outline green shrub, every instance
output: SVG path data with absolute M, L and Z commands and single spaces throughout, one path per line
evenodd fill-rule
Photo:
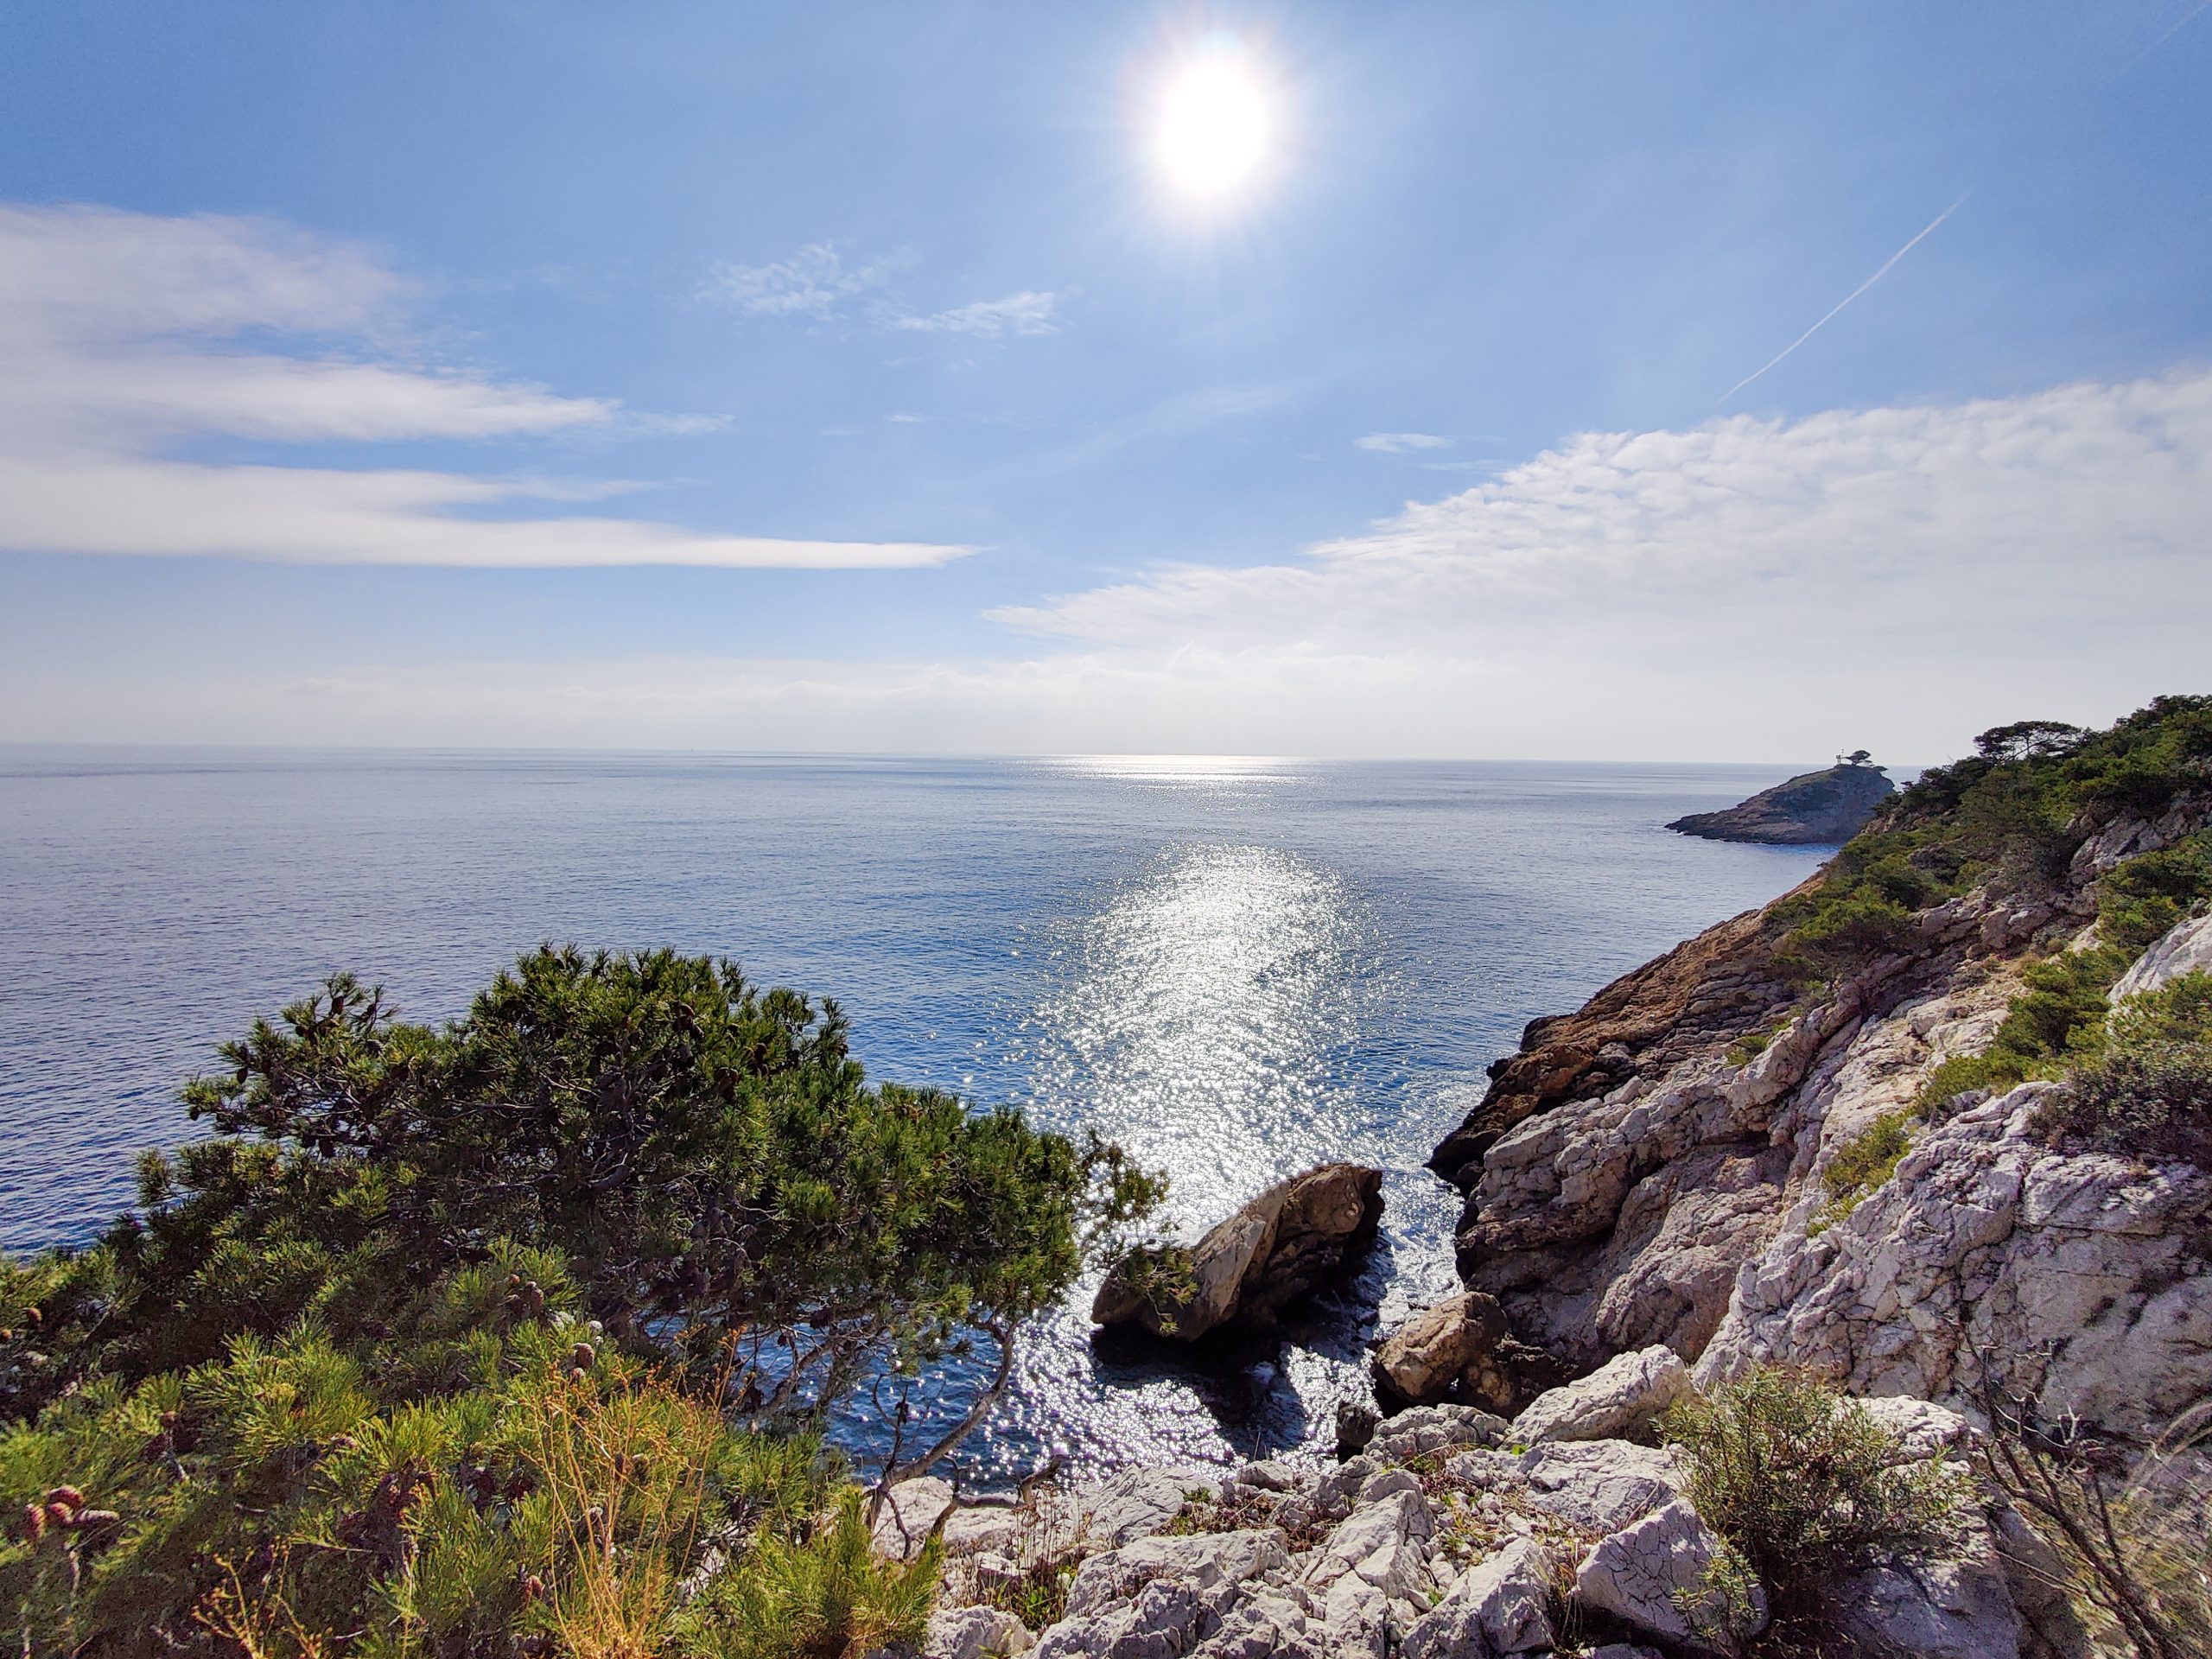
M 1993 1052 L 1981 1055 L 1951 1057 L 1933 1068 L 1915 1100 L 1914 1114 L 1929 1122 L 1940 1122 L 1950 1115 L 1950 1107 L 1960 1096 L 1971 1091 L 2005 1092 L 2026 1079 L 2027 1064 L 2018 1056 Z
M 1912 1145 L 1912 1119 L 1904 1112 L 1889 1112 L 1879 1115 L 1860 1134 L 1838 1149 L 1822 1173 L 1823 1184 L 1831 1196 L 1808 1230 L 1817 1232 L 1844 1219 L 1866 1197 L 1887 1182 Z
M 2107 992 L 2127 965 L 2131 954 L 2108 944 L 2090 950 L 2060 952 L 2023 970 L 2024 989 L 2014 997 L 1987 1050 L 1980 1055 L 1953 1057 L 1936 1066 L 1922 1085 L 1915 1102 L 1915 1113 L 1929 1121 L 1942 1121 L 1960 1095 L 1977 1089 L 1999 1093 L 2031 1078 L 2061 1077 L 2101 1047 L 2108 1006 Z
M 812 1421 L 882 1363 L 912 1369 L 980 1330 L 1003 1351 L 1015 1328 L 1063 1294 L 1085 1258 L 1158 1199 L 1161 1183 L 1132 1168 L 1116 1147 L 1035 1131 L 1015 1110 L 974 1111 L 950 1094 L 865 1083 L 836 1005 L 750 985 L 733 964 L 659 952 L 631 957 L 543 948 L 498 977 L 462 1020 L 439 1030 L 396 1022 L 380 995 L 345 976 L 221 1051 L 230 1070 L 189 1084 L 185 1098 L 221 1133 L 143 1166 L 143 1216 L 121 1221 L 99 1247 L 104 1287 L 57 1265 L 67 1302 L 48 1328 L 61 1359 L 43 1382 L 57 1389 L 89 1368 L 133 1378 L 205 1362 L 242 1332 L 270 1336 L 311 1315 L 344 1340 L 420 1315 L 406 1296 L 418 1262 L 480 1260 L 488 1238 L 551 1251 L 569 1265 L 576 1304 L 633 1350 L 730 1385 L 772 1416 Z
M 1739 1067 L 1748 1065 L 1765 1052 L 1789 1021 L 1786 1018 L 1742 1033 L 1731 1045 L 1725 1054 L 1728 1064 Z
M 932 1536 L 911 1562 L 887 1561 L 874 1554 L 861 1494 L 849 1487 L 839 1494 L 830 1522 L 805 1538 L 771 1536 L 753 1551 L 742 1570 L 721 1577 L 677 1622 L 690 1652 L 720 1659 L 855 1659 L 899 1645 L 918 1645 L 934 1596 L 942 1556 L 941 1541 Z
M 2038 1113 L 2037 1128 L 2053 1137 L 2116 1150 L 2183 1158 L 2212 1168 L 2212 974 L 2195 973 L 2177 977 L 2156 991 L 2128 999 L 2106 1021 L 2099 1050 L 2079 1061 L 2061 1092 Z
M 343 976 L 223 1051 L 230 1070 L 187 1090 L 219 1135 L 141 1163 L 141 1205 L 90 1250 L 0 1262 L 1 1619 L 28 1655 L 483 1656 L 853 1655 L 918 1633 L 936 1567 L 884 1568 L 813 1429 L 862 1376 L 890 1382 L 983 1329 L 997 1341 L 999 1370 L 924 1456 L 941 1455 L 987 1410 L 1012 1364 L 1014 1332 L 1160 1193 L 1114 1147 L 1038 1133 L 1016 1112 L 973 1112 L 948 1095 L 865 1084 L 834 1006 L 751 987 L 726 963 L 541 950 L 499 978 L 463 1020 L 437 1030 L 395 1022 L 378 995 Z
M 1761 1366 L 1677 1405 L 1667 1416 L 1662 1429 L 1688 1461 L 1687 1496 L 1700 1516 L 1741 1553 L 1767 1592 L 1777 1643 L 1799 1639 L 1817 1615 L 1821 1592 L 1837 1575 L 1888 1558 L 1910 1556 L 1949 1538 L 1967 1492 L 1960 1471 L 1940 1459 L 1916 1464 L 1902 1462 L 1897 1440 L 1866 1410 L 1810 1375 Z
M 116 1517 L 101 1528 L 18 1527 L 0 1550 L 0 1599 L 29 1651 L 121 1655 L 190 1647 L 209 1632 L 246 1653 L 340 1651 L 340 1632 L 363 1631 L 370 1651 L 505 1652 L 513 1634 L 544 1633 L 568 1653 L 664 1651 L 682 1579 L 700 1568 L 711 1540 L 734 1529 L 770 1536 L 803 1528 L 828 1489 L 829 1470 L 815 1443 L 746 1434 L 619 1355 L 575 1363 L 581 1325 L 550 1320 L 485 1339 L 483 1385 L 458 1395 L 416 1400 L 381 1398 L 376 1367 L 339 1351 L 311 1328 L 273 1342 L 243 1334 L 225 1359 L 127 1389 L 109 1378 L 0 1435 L 0 1503 L 20 1517 L 63 1488 L 83 1494 L 85 1511 Z
M 2098 912 L 2101 937 L 2132 958 L 2212 898 L 2212 831 L 2201 830 L 2174 845 L 2126 860 L 2098 882 Z

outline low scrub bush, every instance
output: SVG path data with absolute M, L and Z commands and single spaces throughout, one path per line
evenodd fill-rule
M 2064 1088 L 2038 1115 L 2037 1127 L 2054 1138 L 2116 1150 L 2183 1158 L 2212 1168 L 2212 975 L 2196 973 L 2177 977 L 2156 991 L 2126 1000 L 2105 1023 L 2099 1048 L 2074 1068 Z
M 2129 859 L 2102 877 L 2098 885 L 2099 930 L 2104 939 L 2133 958 L 2212 897 L 2212 831 L 2201 830 L 2174 845 Z
M 1815 1233 L 1844 1219 L 1868 1196 L 1887 1182 L 1913 1143 L 1912 1119 L 1904 1112 L 1886 1112 L 1877 1117 L 1860 1134 L 1838 1149 L 1822 1173 L 1822 1181 L 1830 1197 L 1808 1229 Z
M 1977 1391 L 1987 1431 L 1979 1444 L 1978 1461 L 1986 1477 L 2055 1550 L 2064 1573 L 2064 1587 L 2087 1621 L 2098 1653 L 2133 1654 L 2138 1659 L 2200 1659 L 2212 1650 L 2212 1484 L 2202 1452 L 2212 1426 L 2212 1405 L 2200 1407 L 2172 1425 L 2145 1454 L 2133 1459 L 2085 1433 L 2070 1412 L 2046 1412 L 2035 1399 L 1985 1378 Z
M 2101 1048 L 2108 1007 L 2107 993 L 2132 959 L 2132 954 L 2107 943 L 2091 949 L 2063 952 L 2029 965 L 2023 972 L 2024 989 L 2014 997 L 1987 1050 L 1980 1055 L 1955 1057 L 1934 1068 L 1914 1103 L 1916 1113 L 1930 1121 L 1942 1121 L 1960 1095 L 1974 1090 L 1999 1093 L 2032 1078 L 2061 1077 Z
M 918 1646 L 928 1618 L 941 1564 L 941 1542 L 933 1536 L 911 1562 L 887 1561 L 874 1553 L 860 1492 L 849 1487 L 841 1491 L 829 1522 L 804 1540 L 773 1535 L 753 1548 L 741 1570 L 722 1575 L 676 1621 L 690 1652 L 722 1659 L 853 1659 L 900 1644 Z
M 1699 1514 L 1738 1551 L 1766 1592 L 1774 1621 L 1770 1646 L 1778 1652 L 1814 1640 L 1822 1589 L 1841 1573 L 1937 1546 L 1950 1537 L 1967 1494 L 1961 1471 L 1942 1459 L 1904 1463 L 1897 1439 L 1865 1409 L 1809 1374 L 1762 1366 L 1681 1403 L 1664 1420 L 1665 1438 L 1681 1448 L 1688 1465 L 1686 1494 Z

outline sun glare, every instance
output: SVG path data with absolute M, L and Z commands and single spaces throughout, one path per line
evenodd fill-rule
M 1197 203 L 1217 200 L 1251 182 L 1268 158 L 1275 136 L 1275 122 L 1268 87 L 1243 47 L 1233 40 L 1218 39 L 1204 43 L 1169 70 L 1160 92 L 1154 130 L 1154 156 L 1166 181 L 1177 194 Z

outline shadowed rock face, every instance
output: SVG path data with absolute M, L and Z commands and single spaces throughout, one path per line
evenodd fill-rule
M 1209 1231 L 1190 1251 L 1188 1273 L 1147 1285 L 1139 1258 L 1124 1262 L 1109 1274 L 1093 1302 L 1092 1319 L 1101 1325 L 1135 1325 L 1154 1334 L 1192 1342 L 1230 1323 L 1265 1325 L 1282 1309 L 1348 1267 L 1374 1238 L 1382 1211 L 1380 1170 L 1348 1164 L 1323 1165 L 1271 1187 Z
M 1863 829 L 1881 801 L 1894 792 L 1894 785 L 1879 766 L 1844 765 L 1793 778 L 1723 811 L 1686 816 L 1667 825 L 1671 830 L 1709 839 L 1790 845 L 1840 845 Z

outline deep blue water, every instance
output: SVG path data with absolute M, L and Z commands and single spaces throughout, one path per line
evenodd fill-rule
M 1355 1304 L 1315 1319 L 1256 1373 L 1211 1374 L 1089 1343 L 1088 1284 L 1025 1343 L 1016 1391 L 963 1459 L 973 1478 L 1001 1478 L 1059 1447 L 1084 1460 L 1219 1459 L 1327 1435 L 1336 1397 L 1358 1389 L 1365 1324 L 1450 1287 L 1450 1194 L 1420 1167 L 1531 1016 L 1570 1009 L 1605 981 L 1708 924 L 1773 897 L 1808 874 L 1821 854 L 1687 840 L 1661 826 L 1780 780 L 1791 768 L 1097 759 L 1023 761 L 722 756 L 0 750 L 0 1243 L 14 1249 L 83 1238 L 130 1198 L 130 1154 L 190 1132 L 173 1091 L 219 1042 L 343 966 L 385 985 L 410 1018 L 452 1016 L 499 965 L 543 939 L 613 947 L 664 945 L 737 957 L 751 976 L 839 998 L 871 1074 L 1022 1104 L 1053 1125 L 1095 1125 L 1173 1175 L 1173 1216 L 1195 1231 L 1283 1174 L 1329 1157 L 1374 1161 L 1388 1170 L 1386 1237 Z M 956 1408 L 965 1378 L 937 1378 Z

